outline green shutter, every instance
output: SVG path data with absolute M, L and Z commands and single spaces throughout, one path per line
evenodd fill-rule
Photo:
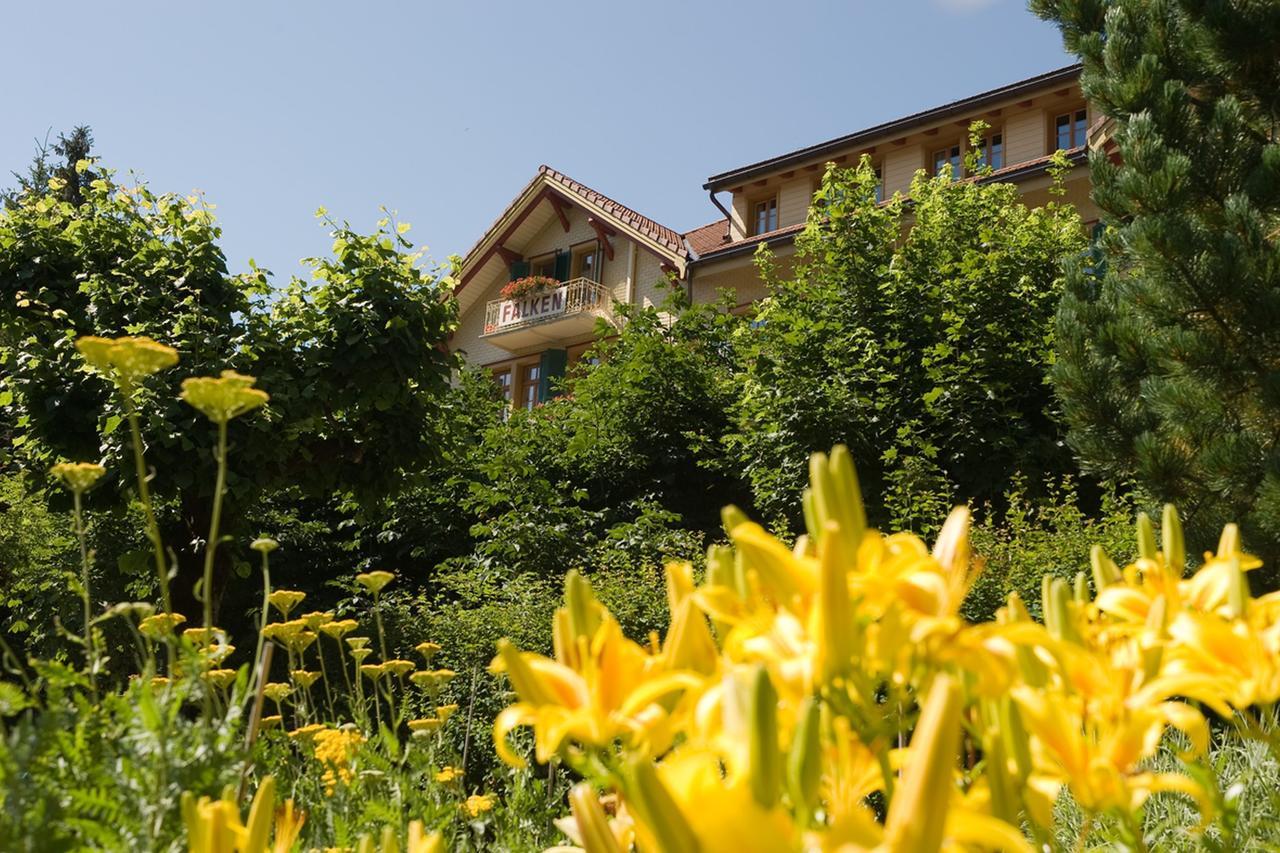
M 566 252 L 558 252 L 555 259 L 555 278 L 559 281 L 564 282 L 569 280 L 570 270 L 570 253 Z
M 540 403 L 560 395 L 561 390 L 558 386 L 566 371 L 567 363 L 567 349 L 548 349 L 541 354 L 540 365 L 540 375 L 538 397 Z
M 526 261 L 519 261 L 512 264 L 509 269 L 509 280 L 512 281 L 529 275 L 529 263 Z

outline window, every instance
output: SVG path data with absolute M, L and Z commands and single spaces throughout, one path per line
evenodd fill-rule
M 756 202 L 754 206 L 754 234 L 759 235 L 776 230 L 778 226 L 778 215 L 777 196 Z
M 1062 150 L 1066 150 L 1085 145 L 1086 141 L 1087 119 L 1086 111 L 1082 108 L 1071 113 L 1057 116 L 1055 120 L 1055 147 Z
M 530 275 L 535 276 L 543 276 L 556 278 L 556 255 L 554 253 L 530 260 Z
M 599 271 L 599 247 L 595 241 L 572 249 L 572 257 L 570 278 L 585 278 L 596 282 L 600 282 Z
M 958 179 L 963 176 L 961 153 L 961 146 L 957 144 L 934 152 L 933 159 L 934 174 L 942 174 L 945 170 L 954 179 Z
M 532 410 L 539 401 L 539 387 L 541 376 L 541 368 L 539 363 L 521 366 L 520 373 L 519 406 L 527 410 Z
M 509 414 L 513 392 L 512 381 L 512 372 L 509 368 L 502 371 L 493 373 L 493 378 L 499 390 L 500 397 L 504 401 L 503 418 L 505 420 Z
M 978 151 L 978 162 L 980 166 L 989 167 L 994 170 L 1000 169 L 1004 166 L 1002 134 L 996 133 L 979 140 Z
M 874 193 L 875 200 L 878 204 L 884 202 L 884 190 L 882 170 L 880 166 L 875 166 L 874 171 L 876 182 Z

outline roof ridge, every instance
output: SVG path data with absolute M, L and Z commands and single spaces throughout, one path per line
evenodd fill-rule
M 540 173 L 562 185 L 594 206 L 615 217 L 626 221 L 637 230 L 649 236 L 669 249 L 683 255 L 687 254 L 681 233 L 652 219 L 550 166 L 544 164 L 540 169 Z

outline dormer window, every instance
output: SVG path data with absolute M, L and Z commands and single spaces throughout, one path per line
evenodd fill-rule
M 1087 114 L 1085 109 L 1081 109 L 1055 117 L 1055 148 L 1062 150 L 1069 150 L 1086 144 L 1087 120 Z
M 961 147 L 958 143 L 947 148 L 940 149 L 934 152 L 933 160 L 934 175 L 946 173 L 953 179 L 958 179 L 963 176 L 961 151 Z
M 994 170 L 1000 170 L 1004 165 L 1003 141 L 1001 133 L 993 133 L 979 140 L 978 145 L 978 161 L 980 166 L 989 167 Z
M 756 202 L 753 206 L 754 218 L 754 236 L 774 231 L 778 228 L 778 200 L 776 195 Z

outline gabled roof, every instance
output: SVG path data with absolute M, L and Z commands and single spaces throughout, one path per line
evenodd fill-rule
M 1073 82 L 1080 76 L 1082 65 L 1074 64 L 927 110 L 855 132 L 844 136 L 711 176 L 703 188 L 714 192 L 763 175 L 816 160 L 886 135 L 904 133 L 923 126 L 964 114 L 1044 88 Z
M 581 208 L 591 215 L 599 217 L 618 232 L 669 261 L 682 272 L 689 258 L 682 236 L 676 231 L 657 222 L 544 164 L 540 166 L 537 173 L 467 253 L 462 263 L 459 290 L 465 287 L 471 276 L 485 264 L 531 211 L 550 196 Z

